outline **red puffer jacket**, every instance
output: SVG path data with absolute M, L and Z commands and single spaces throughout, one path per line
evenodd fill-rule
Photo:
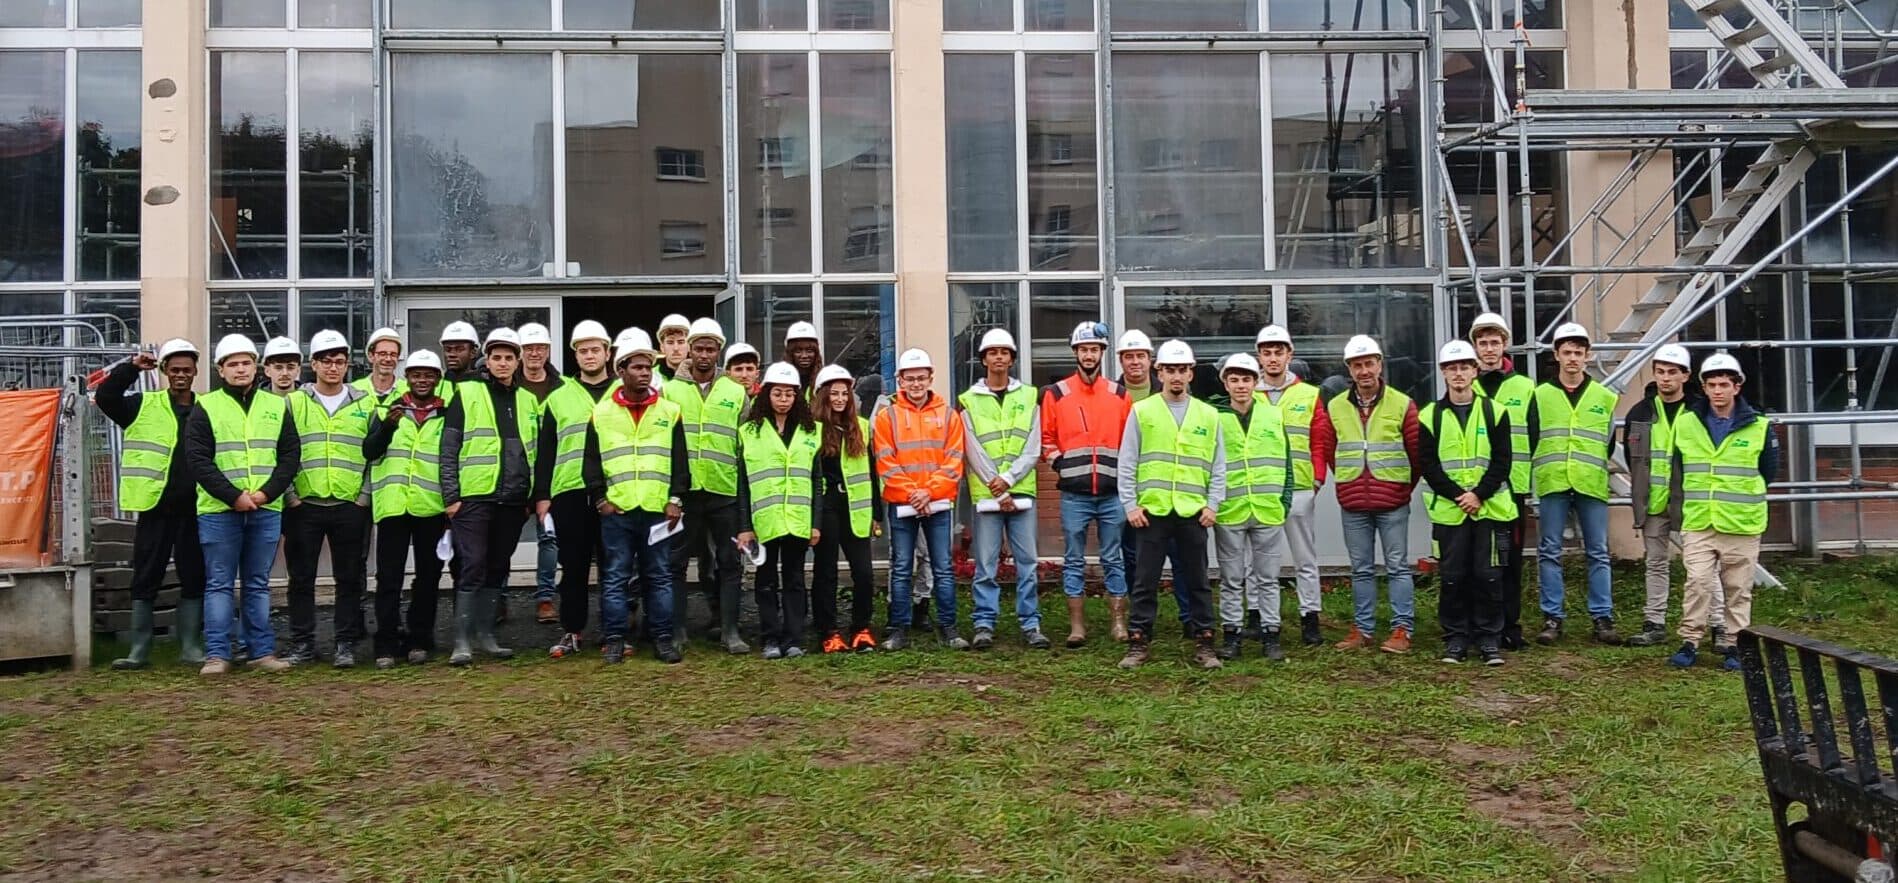
M 1420 429 L 1417 403 L 1412 401 L 1406 411 L 1403 422 L 1403 436 L 1411 470 L 1411 480 L 1406 483 L 1389 482 L 1375 478 L 1367 471 L 1359 475 L 1354 481 L 1337 483 L 1336 492 L 1341 509 L 1359 512 L 1381 512 L 1393 510 L 1409 503 L 1420 475 L 1419 455 Z M 1359 407 L 1360 419 L 1369 415 L 1367 410 Z M 1346 390 L 1338 395 L 1350 396 L 1352 391 Z

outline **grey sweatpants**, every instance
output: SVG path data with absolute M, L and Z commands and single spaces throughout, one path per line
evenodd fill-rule
M 1219 607 L 1222 626 L 1235 629 L 1243 625 L 1246 609 L 1259 610 L 1264 627 L 1275 630 L 1280 624 L 1280 561 L 1285 533 L 1283 526 L 1266 526 L 1254 520 L 1241 525 L 1217 525 L 1214 529 L 1220 578 Z
M 1646 516 L 1642 529 L 1645 553 L 1645 584 L 1646 592 L 1643 623 L 1666 624 L 1671 582 L 1671 570 L 1672 544 L 1669 537 L 1676 527 L 1667 513 Z M 1723 627 L 1725 607 L 1721 593 L 1715 591 L 1711 596 L 1711 612 L 1709 620 L 1712 627 Z
M 1316 613 L 1321 609 L 1322 601 L 1319 566 L 1315 535 L 1315 490 L 1300 490 L 1294 492 L 1283 531 L 1296 574 L 1296 587 L 1300 614 Z

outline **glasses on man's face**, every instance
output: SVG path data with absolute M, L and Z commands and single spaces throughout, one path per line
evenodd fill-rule
M 332 367 L 343 366 L 347 365 L 349 359 L 345 356 L 335 356 L 315 359 L 312 362 L 317 365 Z
M 395 361 L 399 359 L 399 353 L 392 351 L 379 351 L 371 354 L 372 358 L 377 361 Z

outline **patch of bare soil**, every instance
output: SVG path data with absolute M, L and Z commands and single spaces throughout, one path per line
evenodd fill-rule
M 335 868 L 309 854 L 259 852 L 267 841 L 209 825 L 171 831 L 134 831 L 110 825 L 88 829 L 69 825 L 49 831 L 25 846 L 26 863 L 0 876 L 7 883 L 35 883 L 80 879 L 122 881 L 197 879 L 281 881 L 285 883 L 331 880 L 340 876 Z
M 1171 854 L 1164 862 L 1154 869 L 1160 876 L 1189 880 L 1239 881 L 1285 879 L 1268 877 L 1261 871 L 1251 869 L 1193 847 L 1189 847 Z
M 1508 721 L 1519 721 L 1545 707 L 1552 701 L 1550 697 L 1534 694 L 1518 694 L 1482 685 L 1469 695 L 1457 697 L 1457 703 L 1470 710 L 1495 718 Z

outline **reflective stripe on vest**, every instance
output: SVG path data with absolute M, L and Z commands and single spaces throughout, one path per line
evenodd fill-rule
M 1289 450 L 1280 411 L 1264 403 L 1264 396 L 1255 396 L 1249 424 L 1242 428 L 1237 413 L 1221 413 L 1220 418 L 1225 449 L 1226 477 L 1226 496 L 1217 513 L 1218 524 L 1239 525 L 1252 520 L 1269 527 L 1283 524 L 1286 516 L 1284 494 L 1290 470 Z
M 172 457 L 179 438 L 179 424 L 166 390 L 142 392 L 138 414 L 132 424 L 124 430 L 121 448 L 118 493 L 120 507 L 128 511 L 141 512 L 153 509 L 159 504 L 168 480 Z
M 1037 392 L 1024 384 L 999 396 L 974 390 L 965 390 L 958 398 L 968 417 L 970 430 L 998 472 L 1004 471 L 1030 446 L 1039 448 L 1041 440 L 1029 438 L 1037 406 Z M 1010 487 L 1011 495 L 1035 496 L 1037 489 L 1036 470 L 1030 469 L 1027 474 Z M 972 503 L 993 498 L 988 486 L 970 472 L 968 482 Z
M 1571 407 L 1568 392 L 1552 381 L 1537 386 L 1534 399 L 1538 418 L 1538 437 L 1533 451 L 1532 476 L 1535 493 L 1540 496 L 1569 491 L 1604 500 L 1609 498 L 1608 447 L 1618 397 L 1601 384 L 1590 381 L 1586 385 L 1578 403 Z
M 593 425 L 599 442 L 601 462 L 607 485 L 606 498 L 624 512 L 642 511 L 655 514 L 663 513 L 670 495 L 674 428 L 681 422 L 681 410 L 676 402 L 659 398 L 646 407 L 640 420 L 635 422 L 629 410 L 607 395 L 594 406 Z
M 1410 397 L 1386 386 L 1369 418 L 1368 439 L 1366 425 L 1348 390 L 1333 397 L 1327 406 L 1337 437 L 1335 464 L 1338 483 L 1354 481 L 1367 470 L 1375 479 L 1395 483 L 1410 483 L 1412 475 L 1408 454 L 1405 447 L 1403 429 L 1404 418 L 1411 404 Z
M 849 518 L 853 534 L 859 538 L 871 537 L 874 517 L 874 505 L 871 456 L 872 430 L 868 420 L 858 417 L 858 428 L 864 445 L 864 454 L 854 457 L 848 454 L 847 448 L 841 451 L 839 457 L 849 509 Z
M 1511 454 L 1510 488 L 1515 494 L 1525 495 L 1531 494 L 1531 446 L 1529 442 L 1527 413 L 1529 404 L 1535 393 L 1535 383 L 1524 375 L 1510 374 L 1498 387 L 1491 400 L 1504 408 L 1510 422 Z M 1489 397 L 1479 382 L 1475 387 L 1478 396 Z
M 333 415 L 309 392 L 299 389 L 290 395 L 287 401 L 300 437 L 300 464 L 293 483 L 300 499 L 354 501 L 362 494 L 366 464 L 362 451 L 373 409 L 373 399 L 366 395 L 347 402 Z
M 1665 404 L 1658 395 L 1653 398 L 1654 419 L 1650 429 L 1649 447 L 1650 465 L 1648 515 L 1660 515 L 1666 512 L 1671 501 L 1673 419 L 1668 416 Z
M 737 495 L 738 429 L 747 400 L 746 389 L 728 377 L 720 375 L 703 394 L 695 381 L 683 374 L 665 383 L 661 391 L 662 397 L 678 405 L 685 428 L 687 452 L 691 467 L 692 489 L 730 497 Z
M 543 402 L 543 407 L 552 415 L 557 434 L 550 497 L 584 488 L 583 465 L 586 437 L 595 401 L 582 384 L 572 378 L 564 378 Z
M 1437 434 L 1437 452 L 1440 465 L 1449 479 L 1466 490 L 1474 491 L 1490 465 L 1491 433 L 1494 427 L 1494 414 L 1480 398 L 1472 404 L 1468 419 L 1459 421 L 1455 412 L 1433 402 L 1420 411 L 1420 422 Z M 1429 517 L 1433 523 L 1452 526 L 1464 523 L 1470 518 L 1457 504 L 1455 499 L 1438 495 L 1426 485 L 1425 500 Z M 1500 488 L 1482 502 L 1476 518 L 1504 523 L 1515 521 L 1518 512 L 1513 495 L 1505 488 Z
M 1274 408 L 1279 412 L 1284 431 L 1290 443 L 1294 490 L 1311 490 L 1316 487 L 1315 472 L 1311 456 L 1311 430 L 1314 414 L 1319 402 L 1319 389 L 1315 385 L 1301 381 L 1283 390 Z M 1255 393 L 1255 400 L 1262 398 L 1268 398 Z
M 822 436 L 806 428 L 796 428 L 788 448 L 783 442 L 776 427 L 767 421 L 745 423 L 740 430 L 740 450 L 750 491 L 752 510 L 750 514 L 752 529 L 761 543 L 787 536 L 809 538 L 812 528 L 813 467 Z
M 462 498 L 493 494 L 498 486 L 502 467 L 503 444 L 499 432 L 495 407 L 486 381 L 475 380 L 458 383 L 463 416 L 462 440 L 459 456 L 459 488 Z M 535 466 L 540 415 L 539 402 L 533 394 L 522 387 L 511 388 L 515 398 L 515 414 L 519 439 L 523 446 L 530 476 Z
M 1195 398 L 1190 400 L 1184 420 L 1177 425 L 1164 397 L 1152 396 L 1135 405 L 1132 414 L 1140 429 L 1139 459 L 1135 471 L 1135 500 L 1149 515 L 1162 516 L 1177 514 L 1183 517 L 1195 516 L 1208 505 L 1211 475 L 1218 439 L 1219 415 L 1213 407 Z
M 1682 531 L 1709 530 L 1728 535 L 1755 536 L 1764 534 L 1768 521 L 1767 484 L 1758 467 L 1769 440 L 1769 421 L 1762 415 L 1744 427 L 1733 431 L 1716 447 L 1700 418 L 1692 411 L 1684 408 L 1673 424 L 1673 442 L 1682 459 Z
M 440 446 L 445 420 L 437 410 L 426 422 L 418 426 L 412 418 L 403 416 L 393 434 L 387 452 L 371 466 L 369 486 L 372 504 L 372 517 L 376 521 L 398 516 L 426 517 L 440 514 L 445 510 L 440 479 Z
M 274 471 L 277 463 L 277 445 L 288 410 L 284 398 L 261 391 L 254 394 L 248 412 L 226 391 L 218 390 L 199 397 L 198 402 L 210 421 L 214 438 L 214 463 L 225 478 L 241 491 L 246 493 L 261 490 Z M 200 485 L 198 489 L 197 512 L 202 515 L 232 511 L 230 506 L 211 495 Z M 264 505 L 265 509 L 281 511 L 283 504 L 281 494 Z

